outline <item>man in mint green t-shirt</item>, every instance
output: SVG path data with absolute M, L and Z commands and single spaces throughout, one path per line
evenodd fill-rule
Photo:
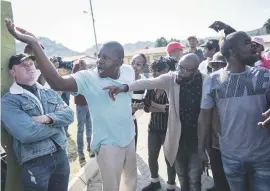
M 117 42 L 109 42 L 103 45 L 99 50 L 96 69 L 92 70 L 81 71 L 75 74 L 65 77 L 60 76 L 55 68 L 43 51 L 42 48 L 33 34 L 14 26 L 11 20 L 6 19 L 7 28 L 12 35 L 17 39 L 31 46 L 40 70 L 43 75 L 52 89 L 59 91 L 75 92 L 84 96 L 88 104 L 91 115 L 93 130 L 91 148 L 96 155 L 103 183 L 103 191 L 117 191 L 121 190 L 130 191 L 136 191 L 137 170 L 136 165 L 135 142 L 134 143 L 135 131 L 132 115 L 131 102 L 131 94 L 119 94 L 116 100 L 112 101 L 108 95 L 108 91 L 104 91 L 103 87 L 123 84 L 124 83 L 129 83 L 135 80 L 135 75 L 133 69 L 128 65 L 123 65 L 124 51 L 122 45 Z

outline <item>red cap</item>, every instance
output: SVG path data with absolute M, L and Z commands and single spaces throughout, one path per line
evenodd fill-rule
M 175 49 L 179 49 L 183 50 L 185 47 L 178 42 L 170 42 L 167 46 L 167 52 L 171 52 L 175 50 Z

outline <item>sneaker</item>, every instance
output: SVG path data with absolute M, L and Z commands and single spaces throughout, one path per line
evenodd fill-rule
M 96 157 L 95 156 L 94 151 L 93 153 L 90 149 L 89 153 L 89 157 L 92 158 Z
M 85 156 L 83 152 L 79 152 L 78 154 L 79 158 L 79 161 L 84 161 L 85 160 Z
M 94 158 L 95 156 L 95 154 L 94 153 L 90 153 L 90 158 Z
M 171 185 L 173 184 L 168 184 L 167 182 L 166 186 L 166 190 L 169 191 L 175 191 L 176 189 L 175 190 L 176 186 L 175 184 Z
M 155 182 L 157 183 L 151 182 L 150 184 L 142 189 L 142 191 L 155 191 L 161 188 L 161 186 L 160 182 Z

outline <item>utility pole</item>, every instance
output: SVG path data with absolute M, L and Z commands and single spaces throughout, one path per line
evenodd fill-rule
M 89 0 L 91 12 L 92 20 L 94 34 L 96 49 L 96 54 L 97 54 L 99 50 L 98 47 L 96 34 L 95 25 L 95 21 L 92 7 L 92 3 L 91 0 Z
M 8 66 L 9 58 L 16 53 L 15 39 L 9 33 L 6 27 L 4 19 L 7 18 L 13 19 L 13 15 L 11 3 L 12 2 L 0 0 L 1 14 L 1 97 L 7 92 L 9 91 L 9 87 L 13 84 L 13 80 L 8 74 Z M 23 185 L 21 179 L 21 166 L 17 163 L 17 158 L 13 149 L 13 143 L 11 138 L 9 134 L 2 124 L 1 133 L 1 146 L 4 148 L 7 155 L 7 169 L 6 182 L 5 191 L 23 191 Z

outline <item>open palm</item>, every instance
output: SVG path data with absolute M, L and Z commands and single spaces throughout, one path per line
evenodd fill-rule
M 10 34 L 16 38 L 18 40 L 27 44 L 31 44 L 32 42 L 36 42 L 37 40 L 37 38 L 31 33 L 21 28 L 15 26 L 13 22 L 9 19 L 5 19 L 6 26 Z

